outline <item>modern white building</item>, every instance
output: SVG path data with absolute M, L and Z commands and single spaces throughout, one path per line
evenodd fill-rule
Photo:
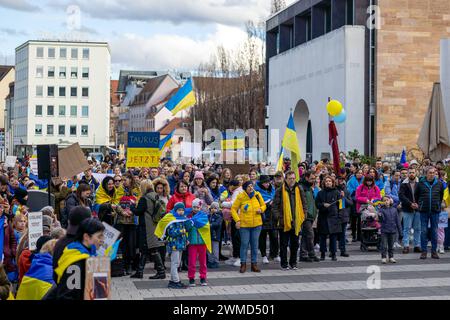
M 58 144 L 61 148 L 78 142 L 82 148 L 91 149 L 109 145 L 110 107 L 110 49 L 108 44 L 103 42 L 40 41 L 30 40 L 16 48 L 16 75 L 14 99 L 14 116 L 13 141 L 16 151 L 28 146 L 34 146 L 40 144 Z

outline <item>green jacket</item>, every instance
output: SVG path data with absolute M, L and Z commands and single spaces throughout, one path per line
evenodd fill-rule
M 314 195 L 313 191 L 310 187 L 303 184 L 301 184 L 301 187 L 304 192 L 306 200 L 306 204 L 307 210 L 306 219 L 312 221 L 316 219 L 318 213 L 317 210 L 315 203 Z

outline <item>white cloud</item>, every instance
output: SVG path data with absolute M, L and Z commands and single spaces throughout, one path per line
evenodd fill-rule
M 232 27 L 221 25 L 217 25 L 214 33 L 210 34 L 203 40 L 196 40 L 187 36 L 183 36 L 171 34 L 156 34 L 149 37 L 144 37 L 134 34 L 125 34 L 110 41 L 113 68 L 129 68 L 145 70 L 166 70 L 170 69 L 187 70 L 192 70 L 197 69 L 200 63 L 209 61 L 211 56 L 216 53 L 216 49 L 218 45 L 222 45 L 229 50 L 235 50 L 246 39 L 247 35 L 241 28 Z
M 30 4 L 29 2 L 25 0 L 0 0 L 0 7 L 4 7 L 10 9 L 21 11 L 29 11 L 27 12 L 34 11 L 40 11 L 40 7 Z

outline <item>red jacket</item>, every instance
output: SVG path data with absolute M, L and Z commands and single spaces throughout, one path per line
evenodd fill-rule
M 356 189 L 356 193 L 355 198 L 357 203 L 356 204 L 356 209 L 358 213 L 361 205 L 367 203 L 367 201 L 371 201 L 375 199 L 381 199 L 380 189 L 376 186 L 375 185 L 371 188 L 369 189 L 366 185 L 362 184 Z
M 167 212 L 171 211 L 174 207 L 174 205 L 178 202 L 182 202 L 184 203 L 186 208 L 190 208 L 192 207 L 192 203 L 195 198 L 195 197 L 192 193 L 188 192 L 184 193 L 186 194 L 181 194 L 176 191 L 175 191 L 174 195 L 170 198 L 166 208 L 167 208 Z
M 17 270 L 17 268 L 14 262 L 16 254 L 17 245 L 15 236 L 14 231 L 11 224 L 9 222 L 6 228 L 5 226 L 4 233 L 4 243 L 3 250 L 4 258 L 3 262 L 5 269 L 6 273 L 12 272 Z
M 24 249 L 20 255 L 18 264 L 19 270 L 18 283 L 20 284 L 24 275 L 27 273 L 30 268 L 31 264 L 31 260 L 30 257 L 32 253 L 30 250 L 26 249 Z

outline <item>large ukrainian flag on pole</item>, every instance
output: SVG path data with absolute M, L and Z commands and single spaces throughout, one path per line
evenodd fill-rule
M 298 164 L 301 160 L 299 145 L 295 127 L 293 117 L 291 112 L 289 119 L 282 143 L 283 150 L 289 150 L 291 154 L 291 168 L 295 173 L 297 182 L 300 179 L 299 175 Z
M 196 101 L 195 94 L 193 89 L 192 78 L 190 78 L 183 87 L 180 88 L 176 93 L 166 104 L 167 109 L 172 112 L 172 115 L 176 115 L 180 111 L 195 105 Z
M 159 149 L 160 151 L 164 151 L 167 148 L 171 146 L 172 142 L 173 135 L 175 131 L 175 128 L 171 133 L 167 135 L 164 139 L 160 140 Z

